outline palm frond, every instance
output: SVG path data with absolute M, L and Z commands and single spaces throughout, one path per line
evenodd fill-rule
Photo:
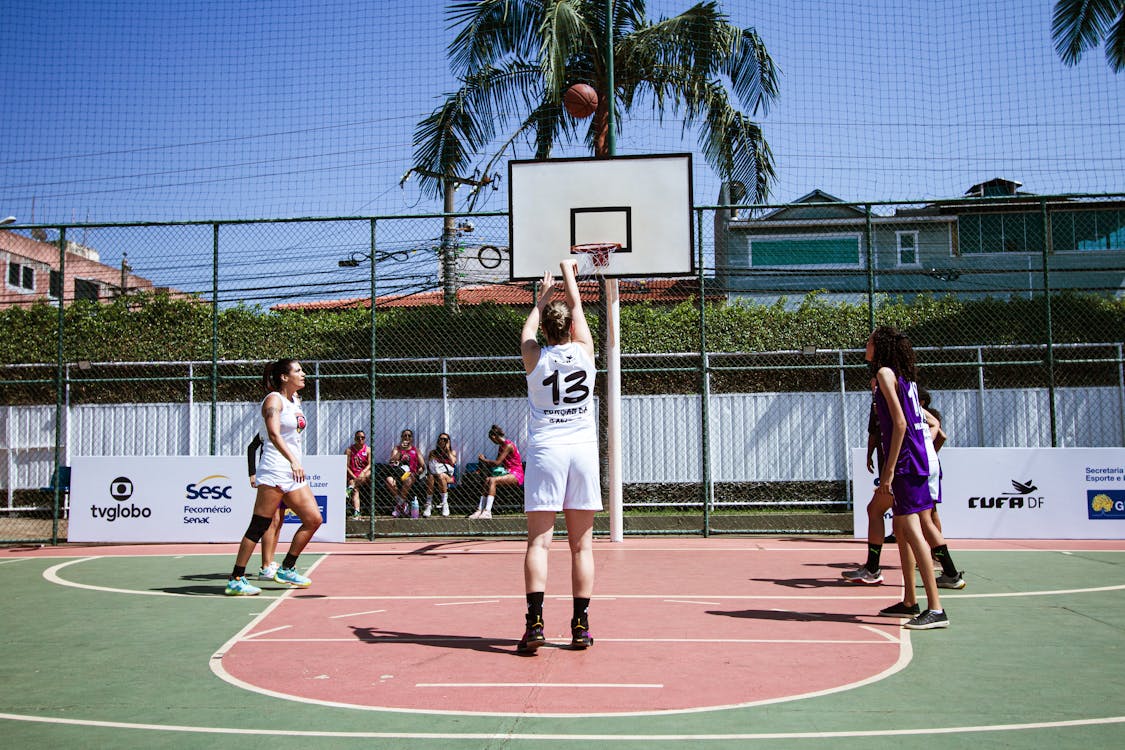
M 538 35 L 545 2 L 541 0 L 472 0 L 452 3 L 446 13 L 450 28 L 462 27 L 448 47 L 447 51 L 454 73 L 461 75 L 498 63 L 507 57 L 531 59 L 538 55 L 540 45 Z
M 1125 71 L 1125 2 L 1123 2 L 1121 12 L 1111 28 L 1105 39 L 1105 51 L 1107 63 L 1116 74 Z
M 544 88 L 553 101 L 558 101 L 568 81 L 568 67 L 575 55 L 582 50 L 596 49 L 598 44 L 586 19 L 580 13 L 583 3 L 577 0 L 556 0 L 548 5 L 539 29 L 541 44 L 539 53 L 544 79 Z
M 1083 53 L 1091 47 L 1096 47 L 1115 18 L 1125 7 L 1123 0 L 1058 0 L 1054 8 L 1051 31 L 1057 53 L 1065 64 L 1074 65 L 1078 63 Z

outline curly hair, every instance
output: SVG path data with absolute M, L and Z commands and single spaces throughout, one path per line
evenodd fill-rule
M 875 368 L 888 367 L 897 375 L 909 381 L 917 381 L 917 375 L 915 357 L 910 339 L 892 326 L 880 326 L 873 331 L 871 338 L 874 345 L 872 363 Z

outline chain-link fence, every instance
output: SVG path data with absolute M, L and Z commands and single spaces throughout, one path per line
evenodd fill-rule
M 365 429 L 378 473 L 346 529 L 351 536 L 519 534 L 523 529 L 521 492 L 500 493 L 492 521 L 469 521 L 482 486 L 473 464 L 497 453 L 487 431 L 496 423 L 520 446 L 526 444 L 526 388 L 517 348 L 520 328 L 534 297 L 530 284 L 508 282 L 507 215 L 494 213 L 206 223 L 18 227 L 0 232 L 0 248 L 7 260 L 0 363 L 0 540 L 65 541 L 68 515 L 82 507 L 82 498 L 70 496 L 66 468 L 75 456 L 243 455 L 256 427 L 262 365 L 281 356 L 299 357 L 309 378 L 302 396 L 310 424 L 305 443 L 309 454 L 340 454 Z M 865 446 L 870 387 L 862 347 L 873 324 L 894 324 L 909 334 L 918 351 L 921 384 L 930 391 L 952 445 L 967 446 L 1093 446 L 1125 444 L 1125 382 L 1121 349 L 1125 333 L 1125 203 L 1119 195 L 1050 198 L 1015 196 L 914 204 L 850 204 L 817 194 L 787 205 L 696 208 L 698 275 L 692 278 L 621 281 L 622 453 L 626 534 L 839 533 L 851 530 L 851 450 Z M 407 427 L 425 452 L 442 432 L 452 435 L 458 467 L 448 516 L 396 520 L 382 476 L 393 443 Z M 599 335 L 598 284 L 581 284 L 592 331 Z M 420 504 L 428 499 L 425 478 L 417 483 Z

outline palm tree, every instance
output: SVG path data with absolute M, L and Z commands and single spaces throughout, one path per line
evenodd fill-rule
M 1104 39 L 1107 65 L 1116 73 L 1125 70 L 1125 0 L 1057 0 L 1052 18 L 1052 37 L 1055 42 L 1056 50 L 1063 62 L 1068 65 L 1075 65 L 1087 49 L 1095 47 Z
M 774 176 L 772 156 L 759 125 L 735 105 L 734 101 L 752 114 L 764 113 L 777 94 L 777 70 L 757 32 L 731 25 L 715 1 L 700 2 L 675 17 L 651 21 L 646 16 L 644 0 L 615 0 L 613 25 L 614 95 L 609 97 L 605 56 L 606 0 L 478 0 L 452 3 L 446 16 L 459 31 L 449 47 L 450 62 L 463 85 L 419 124 L 415 133 L 415 161 L 423 192 L 435 198 L 444 196 L 450 183 L 471 172 L 475 157 L 490 144 L 503 139 L 485 166 L 473 175 L 489 175 L 512 143 L 521 138 L 534 142 L 535 158 L 548 158 L 559 139 L 580 137 L 582 124 L 570 118 L 561 105 L 562 93 L 572 84 L 585 81 L 599 93 L 599 104 L 583 136 L 595 156 L 608 156 L 609 105 L 615 103 L 615 116 L 648 105 L 660 116 L 681 114 L 687 126 L 697 126 L 701 153 L 723 180 L 745 184 L 749 200 L 765 199 Z

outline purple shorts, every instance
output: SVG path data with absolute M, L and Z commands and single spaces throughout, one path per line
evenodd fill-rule
M 892 507 L 894 515 L 899 516 L 914 514 L 933 508 L 935 504 L 935 499 L 931 493 L 930 477 L 926 476 L 904 475 L 896 475 L 892 482 L 893 503 Z

